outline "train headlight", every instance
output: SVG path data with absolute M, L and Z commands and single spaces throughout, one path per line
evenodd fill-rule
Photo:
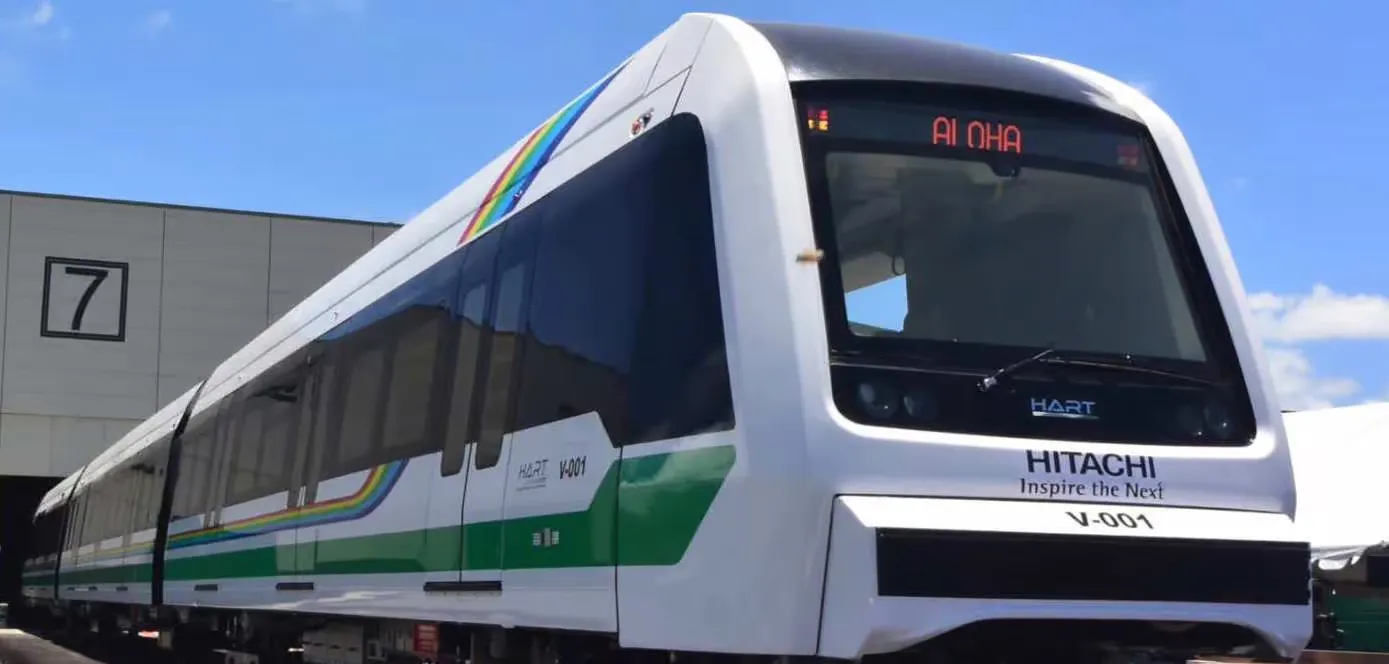
M 931 421 L 938 415 L 938 403 L 933 393 L 925 388 L 916 387 L 908 390 L 902 400 L 904 408 L 909 416 L 920 421 Z
M 1181 431 L 1182 435 L 1194 438 L 1204 437 L 1206 432 L 1206 424 L 1203 410 L 1193 405 L 1188 404 L 1180 407 L 1176 414 L 1177 424 Z
M 871 417 L 880 420 L 885 420 L 895 416 L 900 406 L 900 400 L 896 389 L 884 381 L 870 379 L 859 383 L 856 392 L 857 399 L 861 408 Z
M 1230 411 L 1221 403 L 1217 401 L 1211 401 L 1204 407 L 1203 418 L 1206 429 L 1210 434 L 1219 439 L 1228 438 L 1234 428 L 1234 422 Z

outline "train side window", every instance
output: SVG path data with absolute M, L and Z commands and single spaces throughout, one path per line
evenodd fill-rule
M 142 476 L 134 463 L 128 463 L 121 471 L 123 488 L 122 493 L 122 511 L 120 520 L 116 525 L 115 536 L 121 536 L 134 531 L 136 524 L 137 504 L 140 499 L 143 487 Z
M 525 326 L 527 293 L 537 240 L 543 218 L 540 204 L 534 204 L 507 222 L 506 233 L 502 239 L 497 262 L 497 276 L 493 283 L 495 305 L 491 317 L 487 375 L 484 384 L 483 402 L 479 412 L 478 445 L 474 466 L 478 469 L 490 468 L 498 463 L 504 436 L 511 428 L 513 398 L 518 359 L 522 348 L 520 341 Z
M 144 493 L 139 505 L 138 530 L 146 530 L 154 528 L 157 524 L 158 512 L 163 491 L 164 467 L 170 442 L 170 438 L 163 438 L 144 454 L 139 465 L 144 486 Z
M 118 529 L 117 525 L 122 507 L 122 501 L 117 484 L 119 473 L 108 471 L 107 475 L 97 484 L 102 508 L 101 516 L 95 524 L 96 528 L 96 537 L 94 541 L 99 542 L 110 537 L 111 533 Z
M 205 491 L 206 478 L 200 478 L 197 463 L 199 451 L 196 449 L 200 441 L 206 437 L 206 427 L 191 428 L 181 437 L 177 476 L 175 480 L 174 498 L 171 519 L 187 517 L 196 514 L 195 496 L 201 491 Z
M 536 205 L 547 204 L 545 230 L 540 241 L 515 427 L 527 429 L 581 413 L 596 412 L 615 446 L 687 436 L 732 428 L 733 418 L 714 239 L 706 149 L 702 127 L 694 116 L 683 113 L 661 123 L 572 179 Z
M 454 325 L 452 366 L 448 378 L 450 390 L 445 406 L 447 410 L 444 426 L 444 448 L 441 457 L 441 476 L 449 476 L 460 472 L 466 456 L 467 445 L 476 440 L 477 419 L 474 414 L 479 383 L 485 363 L 489 336 L 486 327 L 489 304 L 489 287 L 499 243 L 507 228 L 501 227 L 467 244 L 456 293 L 458 318 Z
M 474 286 L 463 295 L 457 327 L 454 358 L 451 376 L 452 382 L 446 417 L 442 466 L 442 476 L 457 474 L 461 469 L 465 456 L 466 446 L 473 436 L 470 426 L 474 420 L 472 409 L 480 364 L 479 359 L 483 349 L 484 329 L 488 287 L 485 282 Z
M 267 386 L 257 398 L 262 404 L 265 414 L 264 434 L 255 490 L 256 497 L 272 495 L 288 490 L 289 468 L 292 462 L 292 438 L 297 421 L 298 403 L 302 390 L 301 382 L 292 377 L 285 377 Z
M 530 299 L 529 331 L 521 371 L 515 429 L 523 430 L 579 414 L 597 412 L 612 441 L 625 439 L 626 407 L 631 355 L 641 303 L 644 260 L 642 255 L 647 206 L 645 187 L 652 158 L 649 137 L 642 136 L 587 169 L 547 196 L 546 224 L 537 249 L 535 278 Z
M 239 450 L 239 438 L 242 427 L 241 419 L 244 404 L 237 394 L 233 393 L 224 399 L 217 409 L 213 438 L 207 443 L 206 454 L 209 463 L 203 510 L 210 514 L 227 505 L 236 468 L 235 456 Z
M 111 515 L 114 504 L 110 498 L 109 493 L 104 486 L 98 483 L 93 483 L 91 487 L 94 509 L 89 517 L 86 532 L 86 543 L 97 543 L 104 539 L 106 528 L 112 519 Z
M 137 525 L 137 506 L 143 491 L 142 475 L 137 468 L 137 464 L 132 461 L 125 464 L 120 470 L 122 487 L 122 512 L 116 527 L 115 537 L 134 532 Z
M 630 418 L 627 443 L 632 444 L 728 430 L 734 428 L 734 411 L 727 359 L 704 129 L 695 115 L 677 114 L 661 125 L 660 143 L 652 167 L 644 201 L 649 231 L 646 249 L 645 295 L 632 357 L 633 372 L 627 407 Z
M 87 513 L 89 509 L 88 490 L 83 490 L 79 495 L 79 508 L 75 513 L 70 534 L 71 548 L 76 548 L 83 544 L 83 532 L 86 526 L 87 517 Z
M 437 390 L 434 387 L 441 330 L 441 310 L 431 306 L 412 306 L 397 315 L 407 327 L 395 341 L 391 368 L 382 441 L 383 456 L 392 459 L 412 457 L 429 451 L 428 446 L 438 444 L 438 437 L 429 435 L 431 427 L 430 404 Z
M 130 526 L 130 518 L 132 514 L 133 491 L 134 487 L 133 476 L 128 467 L 122 467 L 113 473 L 114 477 L 114 483 L 115 517 L 108 527 L 107 538 L 122 536 Z
M 192 466 L 192 456 L 189 452 L 194 433 L 186 431 L 180 439 L 180 453 L 177 461 L 175 482 L 171 507 L 171 520 L 176 520 L 188 514 L 188 507 L 190 490 L 193 475 Z
M 328 353 L 324 358 L 316 384 L 313 411 L 313 422 L 308 441 L 309 449 L 305 451 L 304 470 L 301 477 L 306 489 L 305 500 L 311 502 L 315 499 L 317 486 L 324 466 L 324 460 L 330 458 L 325 451 L 336 434 L 334 416 L 337 412 L 337 404 L 340 403 L 342 388 L 340 379 L 338 353 Z
M 130 488 L 128 493 L 129 497 L 128 516 L 124 523 L 124 531 L 132 534 L 141 530 L 144 514 L 144 506 L 148 490 L 147 485 L 143 452 L 130 462 L 127 467 Z
M 265 408 L 262 400 L 256 399 L 242 402 L 234 412 L 239 411 L 239 426 L 233 428 L 235 435 L 229 434 L 228 439 L 234 441 L 231 450 L 231 465 L 226 496 L 223 505 L 235 505 L 254 498 L 265 420 Z
M 106 482 L 110 487 L 110 494 L 112 517 L 104 526 L 104 538 L 117 537 L 124 533 L 129 521 L 130 483 L 130 476 L 126 468 L 121 467 L 109 474 Z
M 351 339 L 347 343 L 358 347 L 346 351 L 344 391 L 338 416 L 340 421 L 336 437 L 332 440 L 337 450 L 326 477 L 339 477 L 371 466 L 373 448 L 379 440 L 383 391 L 387 367 L 385 350 L 378 344 L 355 343 Z
M 210 513 L 215 507 L 213 503 L 217 494 L 219 470 L 218 465 L 218 450 L 226 446 L 226 419 L 220 415 L 212 415 L 207 423 L 207 428 L 199 438 L 196 449 L 193 453 L 193 476 L 198 479 L 189 489 L 189 504 L 192 514 Z
M 96 491 L 96 485 L 90 484 L 84 491 L 84 517 L 79 540 L 79 544 L 84 546 L 96 542 L 99 536 L 99 529 L 98 525 L 101 520 L 105 507 L 109 505 L 109 501 L 99 500 L 100 496 Z

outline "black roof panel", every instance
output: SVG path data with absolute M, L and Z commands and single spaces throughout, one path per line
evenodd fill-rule
M 755 22 L 750 24 L 768 40 L 781 57 L 792 82 L 835 80 L 900 81 L 978 86 L 1045 96 L 1132 116 L 1099 89 L 1040 63 L 1017 56 L 950 42 L 880 32 L 809 25 Z

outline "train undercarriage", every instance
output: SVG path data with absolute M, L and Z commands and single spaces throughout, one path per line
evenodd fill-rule
M 149 639 L 180 662 L 230 664 L 503 664 L 698 664 L 808 661 L 822 658 L 622 649 L 613 635 L 477 625 L 443 624 L 278 612 L 250 612 L 180 607 L 159 610 L 99 603 L 72 603 L 63 607 L 30 605 L 22 620 L 41 630 L 71 635 L 94 634 L 105 637 Z M 997 620 L 972 623 L 902 651 L 864 656 L 864 664 L 1173 664 L 1197 661 L 1254 663 L 1291 661 L 1273 651 L 1251 630 L 1234 625 L 1105 620 Z

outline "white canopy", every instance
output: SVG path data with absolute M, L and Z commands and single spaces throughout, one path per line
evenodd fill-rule
M 1366 550 L 1389 543 L 1389 513 L 1384 510 L 1385 489 L 1389 487 L 1389 402 L 1289 413 L 1284 416 L 1297 486 L 1297 522 L 1311 543 L 1314 559 L 1322 569 L 1339 569 L 1356 562 Z

